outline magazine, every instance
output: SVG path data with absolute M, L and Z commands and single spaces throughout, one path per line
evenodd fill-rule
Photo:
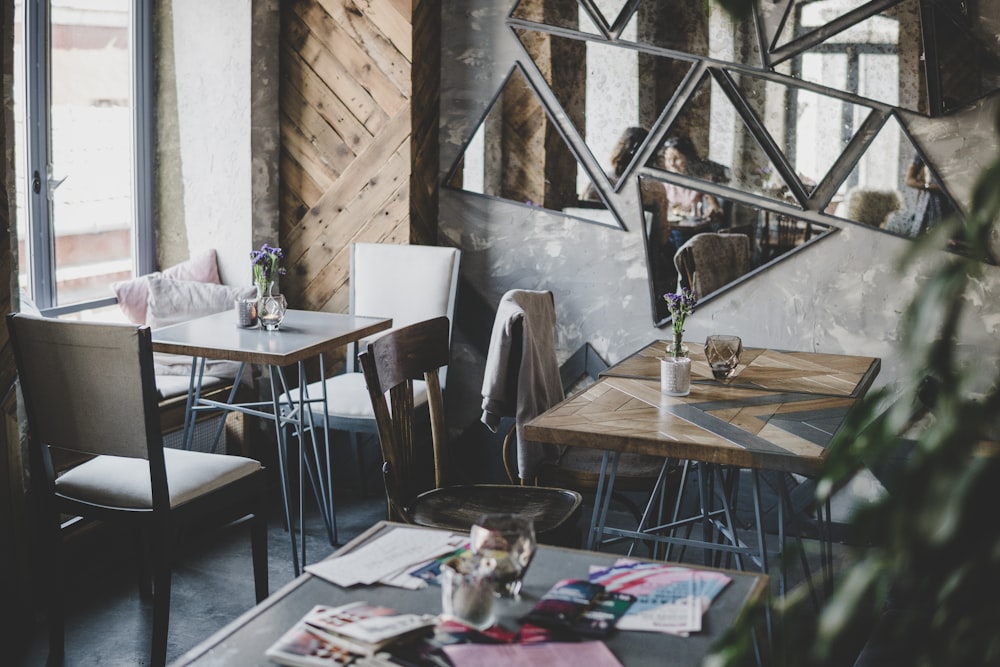
M 265 655 L 274 662 L 291 667 L 330 667 L 349 664 L 356 656 L 330 640 L 325 633 L 316 630 L 300 620 L 276 642 L 266 650 Z
M 695 569 L 659 563 L 638 562 L 622 559 L 609 568 L 596 568 L 590 573 L 589 581 L 603 585 L 608 591 L 634 595 L 636 599 L 617 623 L 618 629 L 662 632 L 683 636 L 700 631 L 702 618 L 712 601 L 732 579 L 721 572 Z
M 318 605 L 312 608 L 290 632 L 269 649 L 268 656 L 277 661 L 282 651 L 294 653 L 298 644 L 307 643 L 310 651 L 326 651 L 326 645 L 335 646 L 342 651 L 357 656 L 371 656 L 392 643 L 431 631 L 437 620 L 434 614 L 400 614 L 391 608 L 373 605 L 363 602 L 355 602 L 336 607 Z M 338 662 L 309 662 L 305 664 L 339 664 Z M 315 637 L 319 637 L 323 646 L 317 647 Z M 303 636 L 300 625 L 305 627 L 307 634 Z M 279 656 L 271 655 L 272 648 Z
M 635 599 L 630 593 L 608 592 L 602 585 L 585 580 L 565 579 L 554 584 L 522 619 L 526 623 L 579 636 L 592 637 L 605 637 L 613 632 L 617 622 L 625 613 Z

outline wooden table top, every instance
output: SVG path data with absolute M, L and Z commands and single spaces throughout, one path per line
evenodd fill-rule
M 756 348 L 744 348 L 734 377 L 726 381 L 714 380 L 704 354 L 703 344 L 685 341 L 692 361 L 692 383 L 710 384 L 778 391 L 837 396 L 861 397 L 866 393 L 880 370 L 879 358 L 807 352 L 793 352 Z M 659 339 L 602 372 L 601 376 L 660 379 L 659 359 L 665 356 L 669 341 Z
M 878 371 L 880 361 L 872 358 L 751 350 L 743 350 L 748 364 L 731 382 L 713 380 L 699 345 L 689 345 L 695 378 L 689 396 L 673 397 L 660 392 L 659 363 L 666 341 L 654 343 L 605 372 L 597 382 L 525 424 L 525 437 L 533 441 L 693 460 L 729 465 L 810 475 L 817 474 L 825 457 L 825 449 L 841 426 L 850 408 L 860 399 Z
M 392 320 L 385 318 L 359 317 L 351 315 L 312 311 L 288 310 L 279 330 L 270 331 L 254 328 L 242 328 L 237 325 L 236 314 L 232 309 L 152 331 L 153 351 L 267 365 L 285 366 L 329 352 L 392 327 Z

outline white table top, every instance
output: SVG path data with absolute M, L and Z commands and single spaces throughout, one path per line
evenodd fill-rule
M 359 317 L 344 314 L 289 309 L 278 331 L 238 327 L 235 312 L 229 310 L 151 331 L 154 351 L 267 365 L 285 366 L 331 351 L 390 328 L 393 320 L 386 318 Z

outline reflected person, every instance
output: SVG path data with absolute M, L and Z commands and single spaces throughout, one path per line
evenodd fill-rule
M 908 167 L 904 181 L 906 185 L 918 191 L 917 199 L 914 211 L 908 219 L 902 232 L 908 236 L 915 237 L 933 228 L 941 221 L 955 214 L 955 209 L 942 187 L 940 182 L 932 175 L 920 154 L 915 154 Z
M 720 220 L 722 216 L 722 208 L 717 198 L 710 194 L 667 182 L 664 186 L 669 204 L 669 215 L 673 218 L 704 218 Z M 716 180 L 711 173 L 710 165 L 699 158 L 691 140 L 685 136 L 675 136 L 666 140 L 663 145 L 663 163 L 666 169 L 675 173 L 694 176 L 708 180 Z
M 648 136 L 648 132 L 645 128 L 632 126 L 626 129 L 619 138 L 611 151 L 610 160 L 611 169 L 605 173 L 612 184 L 617 183 L 625 173 L 630 164 Z M 667 200 L 666 195 L 659 183 L 653 182 L 648 179 L 640 179 L 642 205 L 644 210 L 652 216 L 651 224 L 654 229 L 667 225 Z M 580 199 L 584 201 L 603 201 L 592 182 L 585 189 Z

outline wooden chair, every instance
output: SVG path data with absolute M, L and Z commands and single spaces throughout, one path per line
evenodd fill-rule
M 101 324 L 34 317 L 15 313 L 7 318 L 28 425 L 32 482 L 40 513 L 38 561 L 42 567 L 49 628 L 50 663 L 59 663 L 64 653 L 64 620 L 63 601 L 60 514 L 122 524 L 143 531 L 152 568 L 153 620 L 151 664 L 162 665 L 166 662 L 173 538 L 185 523 L 208 516 L 230 519 L 252 516 L 251 535 L 256 598 L 259 603 L 268 593 L 265 473 L 259 462 L 247 458 L 163 448 L 149 327 L 123 324 Z M 50 449 L 66 450 L 96 456 L 56 477 Z M 139 572 L 147 572 L 142 561 Z
M 383 243 L 356 243 L 351 246 L 350 311 L 354 316 L 392 317 L 395 328 L 438 316 L 452 318 L 456 299 L 461 252 L 457 248 Z M 340 431 L 348 434 L 359 462 L 359 481 L 361 492 L 365 493 L 364 459 L 360 436 L 368 434 L 375 436 L 378 431 L 362 374 L 356 365 L 357 353 L 363 346 L 353 343 L 348 346 L 344 373 L 327 378 L 325 383 L 315 382 L 306 386 L 306 393 L 312 400 L 326 396 L 326 413 L 318 403 L 311 406 L 312 422 L 329 431 Z M 280 401 L 283 405 L 296 405 L 300 390 L 296 388 L 281 396 Z M 426 403 L 422 382 L 416 382 L 416 401 L 420 407 Z M 337 542 L 334 508 L 328 507 L 332 527 L 331 543 Z M 313 480 L 316 484 L 332 486 L 332 478 Z M 446 386 L 446 368 L 441 371 L 441 387 Z
M 438 371 L 449 363 L 449 319 L 438 317 L 391 331 L 368 345 L 359 356 L 377 425 L 384 463 L 383 470 L 390 519 L 466 532 L 483 513 L 494 512 L 514 513 L 532 517 L 539 542 L 569 545 L 578 544 L 580 535 L 577 524 L 581 510 L 581 495 L 573 491 L 546 487 L 527 487 L 499 484 L 474 484 L 452 485 L 459 472 L 452 469 L 449 457 L 443 398 Z M 416 379 L 426 382 L 433 455 L 433 485 L 422 483 L 414 409 L 413 386 Z

